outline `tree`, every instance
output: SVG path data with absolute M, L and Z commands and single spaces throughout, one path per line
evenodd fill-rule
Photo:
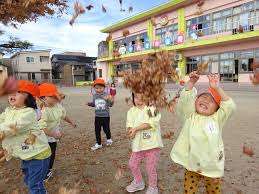
M 14 52 L 18 52 L 22 50 L 30 49 L 30 48 L 34 45 L 27 41 L 22 41 L 19 39 L 14 37 L 10 37 L 8 41 L 4 43 L 0 44 L 0 52 L 5 53 L 9 53 L 9 54 Z
M 16 27 L 18 23 L 22 24 L 31 21 L 36 21 L 40 16 L 54 15 L 55 13 L 60 14 L 67 8 L 67 0 L 0 0 L 0 22 L 4 24 L 5 25 L 11 25 L 15 27 Z

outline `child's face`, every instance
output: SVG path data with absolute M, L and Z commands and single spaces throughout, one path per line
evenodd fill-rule
M 144 104 L 143 100 L 142 99 L 142 95 L 140 94 L 134 94 L 134 102 L 136 106 L 143 106 Z
M 10 105 L 16 107 L 16 108 L 20 108 L 25 106 L 25 100 L 27 99 L 28 95 L 27 93 L 19 92 L 15 92 L 17 93 L 10 94 L 8 98 L 8 101 Z
M 101 85 L 95 85 L 94 90 L 95 88 L 96 93 L 98 93 L 99 94 L 104 92 L 105 87 Z
M 197 113 L 205 116 L 209 116 L 213 114 L 217 111 L 218 107 L 218 106 L 211 95 L 206 93 L 201 95 L 196 99 L 195 104 L 195 108 Z
M 59 101 L 57 98 L 57 97 L 52 96 L 49 96 L 42 98 L 43 101 L 46 106 L 52 106 L 56 105 Z

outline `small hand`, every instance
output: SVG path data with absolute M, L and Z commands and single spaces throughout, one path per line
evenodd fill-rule
M 189 74 L 190 81 L 188 81 L 194 85 L 196 84 L 200 77 L 198 73 L 196 72 L 198 71 L 194 71 Z
M 128 136 L 131 138 L 134 138 L 136 134 L 137 131 L 136 128 L 129 128 L 128 132 Z
M 215 88 L 214 89 L 219 87 L 219 83 L 220 79 L 219 74 L 210 74 L 207 76 L 209 80 L 209 84 L 211 88 Z
M 259 85 L 259 71 L 256 72 L 256 70 L 253 75 L 250 75 L 250 79 L 253 84 L 255 85 Z
M 3 141 L 6 135 L 5 134 L 2 130 L 0 133 L 0 142 Z
M 63 135 L 60 131 L 54 131 L 53 133 L 53 137 L 56 139 L 60 139 Z

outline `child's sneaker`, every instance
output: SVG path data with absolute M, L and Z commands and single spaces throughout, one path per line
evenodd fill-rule
M 51 170 L 50 170 L 46 176 L 44 180 L 45 181 L 47 181 L 53 177 L 53 174 Z
M 146 194 L 158 194 L 158 188 L 157 187 L 153 188 L 154 187 L 148 187 L 147 192 L 146 190 Z
M 92 149 L 94 151 L 99 149 L 102 148 L 102 145 L 100 145 L 96 143 L 95 145 L 91 147 L 91 151 Z
M 107 139 L 106 144 L 107 146 L 111 146 L 113 142 L 112 139 Z
M 129 193 L 135 193 L 133 192 L 144 190 L 145 186 L 144 182 L 143 181 L 140 183 L 136 183 L 135 180 L 133 180 L 130 185 L 127 186 L 126 189 Z

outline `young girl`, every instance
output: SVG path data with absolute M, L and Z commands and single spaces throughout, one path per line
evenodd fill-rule
M 38 125 L 35 109 L 36 109 L 36 104 L 35 100 L 32 95 L 34 91 L 33 85 L 34 84 L 28 81 L 20 80 L 18 83 L 18 91 L 10 95 L 8 99 L 10 105 L 0 116 L 0 140 L 5 153 L 3 157 L 8 160 L 12 157 L 19 158 L 22 160 L 22 170 L 24 174 L 24 181 L 27 186 L 29 190 L 29 193 L 34 194 L 38 193 L 45 194 L 46 192 L 44 185 L 44 179 L 48 171 L 49 162 L 49 158 L 51 154 L 50 148 L 48 144 L 47 138 L 43 131 L 41 131 Z
M 131 157 L 129 162 L 129 166 L 133 175 L 134 179 L 130 185 L 126 187 L 126 190 L 131 193 L 142 190 L 145 188 L 140 169 L 140 164 L 143 159 L 146 159 L 146 169 L 148 174 L 149 184 L 146 194 L 158 194 L 157 179 L 157 172 L 156 170 L 160 155 L 160 150 L 163 146 L 160 129 L 160 124 L 159 124 L 161 116 L 160 113 L 156 113 L 154 107 L 148 107 L 143 103 L 141 94 L 133 94 L 132 99 L 134 106 L 128 111 L 127 116 L 127 122 L 126 126 L 128 131 L 129 137 L 133 138 L 132 139 L 132 152 Z
M 190 73 L 190 79 L 185 88 L 181 93 L 176 109 L 177 114 L 181 119 L 183 123 L 183 127 L 179 136 L 171 152 L 171 157 L 173 161 L 181 165 L 186 169 L 185 174 L 184 189 L 184 193 L 189 194 L 195 194 L 198 189 L 198 185 L 201 179 L 205 180 L 206 191 L 210 194 L 221 194 L 221 189 L 220 178 L 223 177 L 224 171 L 224 159 L 225 161 L 224 147 L 222 137 L 223 126 L 229 118 L 235 109 L 235 105 L 232 99 L 228 96 L 225 93 L 219 86 L 219 76 L 216 74 L 208 75 L 210 88 L 205 92 L 204 92 L 197 96 L 197 90 L 193 87 L 200 77 L 196 72 Z
M 112 83 L 110 89 L 110 95 L 113 97 L 117 96 L 116 95 L 116 87 L 114 83 Z
M 61 138 L 62 134 L 60 130 L 60 126 L 61 120 L 64 120 L 70 124 L 75 128 L 76 124 L 73 123 L 67 115 L 66 117 L 66 111 L 63 106 L 59 103 L 60 97 L 57 89 L 55 85 L 50 83 L 44 83 L 39 86 L 40 94 L 40 98 L 43 102 L 44 103 L 43 107 L 41 111 L 41 118 L 39 121 L 40 128 L 43 129 L 48 138 L 48 140 L 51 150 L 51 154 L 48 172 L 46 179 L 47 180 L 52 177 L 53 174 L 52 169 L 54 163 L 56 150 L 57 146 L 57 141 Z

